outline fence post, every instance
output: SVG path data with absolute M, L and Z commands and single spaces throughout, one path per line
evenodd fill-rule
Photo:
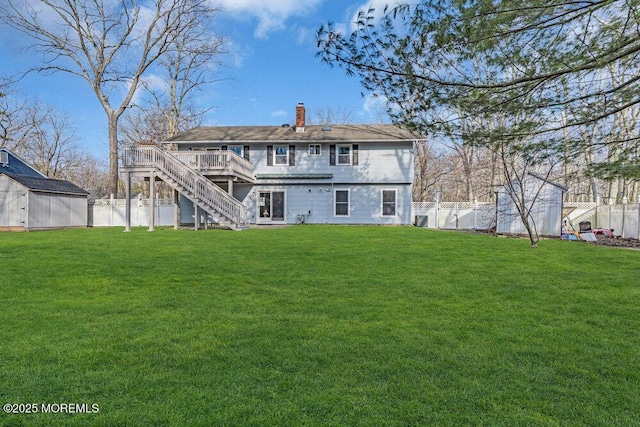
M 440 192 L 438 189 L 435 194 L 435 204 L 436 202 L 435 209 L 435 229 L 439 229 L 439 208 L 440 196 Z
M 114 194 L 110 194 L 110 226 L 113 227 L 114 225 L 114 211 L 115 205 Z
M 474 207 L 473 205 L 474 215 L 473 230 L 475 231 L 477 228 L 477 218 L 478 202 L 477 198 L 474 198 Z
M 640 200 L 638 203 L 638 214 L 637 223 L 635 239 L 640 239 Z
M 626 206 L 628 202 L 628 200 L 626 196 L 622 198 L 622 224 L 621 237 L 623 238 L 625 237 L 624 233 L 625 229 Z

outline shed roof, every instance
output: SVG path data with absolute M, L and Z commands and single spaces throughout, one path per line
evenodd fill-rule
M 8 153 L 8 163 L 0 165 L 0 173 L 15 174 L 44 178 L 45 176 L 34 168 L 30 166 L 24 161 L 5 147 L 0 147 L 0 151 Z
M 393 125 L 341 125 L 325 126 L 313 125 L 305 127 L 303 132 L 296 132 L 295 127 L 267 126 L 201 126 L 181 133 L 164 141 L 168 143 L 179 143 L 242 142 L 275 142 L 279 141 L 296 142 L 350 142 L 365 141 L 370 142 L 381 141 L 407 141 L 419 139 L 423 139 L 423 137 Z
M 36 177 L 25 175 L 6 173 L 0 173 L 0 175 L 4 174 L 23 185 L 29 189 L 35 191 L 47 192 L 65 194 L 84 195 L 88 195 L 89 193 L 83 189 L 68 181 Z
M 568 191 L 568 188 L 555 182 L 551 181 L 546 178 L 542 176 L 532 172 L 528 172 L 528 176 L 529 175 L 542 181 L 551 185 L 558 187 L 561 191 L 566 192 Z

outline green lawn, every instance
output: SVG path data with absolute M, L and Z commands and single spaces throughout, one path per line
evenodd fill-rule
M 98 404 L 98 414 L 0 414 L 2 425 L 175 425 L 337 425 L 640 425 L 640 252 L 592 246 L 579 242 L 543 241 L 538 249 L 530 249 L 528 241 L 406 227 L 297 226 L 239 232 L 135 229 L 127 234 L 120 228 L 0 234 L 0 403 Z

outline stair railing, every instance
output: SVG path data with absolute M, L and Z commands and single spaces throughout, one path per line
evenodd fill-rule
M 175 182 L 196 199 L 201 201 L 215 211 L 210 213 L 221 214 L 224 218 L 232 222 L 237 226 L 247 226 L 247 207 L 225 192 L 202 175 L 165 150 L 153 145 L 147 146 L 129 146 L 123 148 L 123 166 L 128 167 L 153 167 Z

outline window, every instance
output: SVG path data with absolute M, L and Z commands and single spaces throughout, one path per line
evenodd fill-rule
M 241 157 L 243 156 L 243 146 L 239 145 L 233 145 L 229 146 L 229 151 L 230 151 Z
M 396 216 L 396 208 L 397 190 L 393 189 L 388 190 L 382 190 L 382 216 Z
M 319 144 L 310 144 L 309 147 L 309 156 L 320 156 L 321 154 L 321 145 Z
M 352 163 L 351 160 L 351 145 L 337 145 L 337 164 L 342 165 L 349 165 Z
M 9 161 L 8 152 L 4 151 L 0 151 L 0 165 L 4 166 L 8 166 Z
M 329 165 L 358 165 L 358 152 L 359 144 L 349 144 L 335 145 L 331 144 L 329 147 Z
M 280 145 L 282 146 L 275 146 L 274 149 L 274 164 L 277 165 L 288 165 L 289 161 L 288 150 L 288 146 L 284 145 Z
M 334 216 L 349 216 L 350 190 L 335 190 L 334 195 L 335 203 Z

